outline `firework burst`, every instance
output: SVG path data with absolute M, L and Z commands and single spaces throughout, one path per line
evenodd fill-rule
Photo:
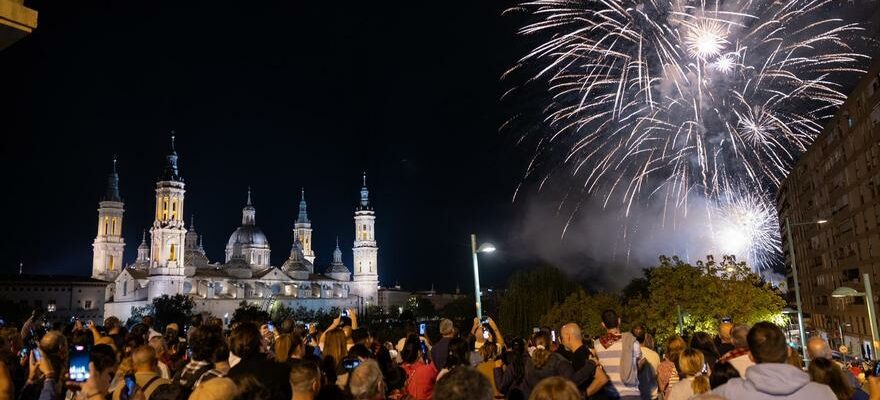
M 714 248 L 722 254 L 731 254 L 746 260 L 749 264 L 758 269 L 767 268 L 780 252 L 780 234 L 777 214 L 775 208 L 767 200 L 768 196 L 754 193 L 743 193 L 733 190 L 725 193 L 712 207 L 712 222 Z
M 735 184 L 754 193 L 774 193 L 795 159 L 815 139 L 824 122 L 845 99 L 839 80 L 862 72 L 868 58 L 855 49 L 861 42 L 861 27 L 826 16 L 832 0 L 533 0 L 511 10 L 526 12 L 531 20 L 519 30 L 542 41 L 505 75 L 521 70 L 530 76 L 529 82 L 544 82 L 550 95 L 543 127 L 524 181 L 535 176 L 543 184 L 559 172 L 578 181 L 582 192 L 603 197 L 606 205 L 620 200 L 627 216 L 634 203 L 660 198 L 668 205 L 664 209 L 687 210 L 687 198 L 696 193 L 722 208 L 751 206 L 756 214 L 743 225 L 753 238 L 746 241 L 764 249 L 774 249 L 759 232 L 757 218 L 773 210 L 764 208 L 769 202 L 748 196 L 729 204 L 725 190 Z M 729 228 L 717 229 L 725 237 Z

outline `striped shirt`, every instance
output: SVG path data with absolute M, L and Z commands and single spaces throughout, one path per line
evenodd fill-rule
M 606 349 L 599 340 L 596 342 L 595 347 L 596 352 L 603 369 L 607 375 L 617 397 L 634 396 L 640 396 L 640 392 L 638 386 L 627 386 L 623 384 L 620 372 L 621 358 L 623 351 L 622 347 L 623 341 L 618 339 Z M 635 366 L 641 357 L 641 350 L 638 342 L 634 341 L 632 350 L 633 364 Z

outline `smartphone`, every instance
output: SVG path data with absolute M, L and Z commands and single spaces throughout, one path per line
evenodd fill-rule
M 308 331 L 310 328 L 311 324 L 309 323 L 305 323 L 305 329 Z
M 721 319 L 722 323 L 731 323 L 732 321 L 733 320 L 729 317 L 725 317 Z
M 85 382 L 89 377 L 89 367 L 90 357 L 89 350 L 84 346 L 81 345 L 71 346 L 70 353 L 70 359 L 69 376 L 72 381 L 79 382 Z
M 488 340 L 490 336 L 489 330 L 488 329 L 484 327 L 483 330 L 483 338 L 484 340 Z
M 274 324 L 271 322 L 270 321 L 267 325 L 269 332 L 274 332 L 275 328 L 274 329 Z
M 19 353 L 19 358 L 23 360 L 27 359 L 29 356 L 29 348 L 27 347 L 22 347 L 22 348 Z
M 422 350 L 422 356 L 423 360 L 427 365 L 428 361 L 428 350 L 427 346 L 425 342 L 420 340 L 419 342 Z
M 133 398 L 137 387 L 136 381 L 134 375 L 128 374 L 129 375 L 125 375 L 125 382 L 126 388 L 128 395 L 129 398 Z
M 360 365 L 360 360 L 356 358 L 346 358 L 348 359 L 344 359 L 342 365 L 345 370 L 350 373 L 358 366 Z
M 419 334 L 420 336 L 424 336 L 426 332 L 426 323 L 421 323 L 419 326 Z
M 349 315 L 349 313 L 347 309 L 343 309 L 341 315 L 341 316 L 348 317 Z
M 34 348 L 33 351 L 34 357 L 36 361 L 40 361 L 42 357 L 39 348 Z
M 489 320 L 488 316 L 485 316 L 481 318 L 480 321 L 481 324 L 487 324 L 488 322 L 488 318 Z
M 552 342 L 556 342 L 557 339 L 556 332 L 555 330 L 551 330 L 551 340 Z

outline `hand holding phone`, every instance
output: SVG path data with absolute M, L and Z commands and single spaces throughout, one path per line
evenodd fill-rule
M 70 380 L 77 382 L 84 382 L 89 378 L 90 372 L 89 368 L 90 358 L 89 350 L 84 346 L 77 345 L 72 347 L 70 351 L 70 361 L 69 374 Z
M 426 332 L 426 323 L 421 323 L 419 326 L 419 334 L 420 336 L 424 336 Z

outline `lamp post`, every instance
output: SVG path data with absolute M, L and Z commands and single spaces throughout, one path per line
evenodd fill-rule
M 866 273 L 863 276 L 865 292 L 861 292 L 849 287 L 840 287 L 834 290 L 830 295 L 835 298 L 860 297 L 864 297 L 867 309 L 871 332 L 872 339 L 871 344 L 871 353 L 872 359 L 877 359 L 876 346 L 878 339 L 877 323 L 872 289 L 871 287 L 870 274 Z
M 802 302 L 800 294 L 798 272 L 796 265 L 795 249 L 793 243 L 791 228 L 793 225 L 787 216 L 785 220 L 788 245 L 789 245 L 790 261 L 794 283 L 795 294 L 801 349 L 803 360 L 807 366 L 809 363 L 809 357 L 806 348 L 806 336 L 803 321 L 803 313 Z M 794 226 L 817 224 L 824 224 L 828 220 L 818 220 L 818 221 L 794 224 Z
M 489 243 L 483 243 L 478 248 L 475 234 L 471 234 L 471 242 L 473 266 L 475 288 L 476 310 L 477 318 L 482 319 L 481 296 L 477 253 L 490 253 L 496 250 L 495 246 Z

